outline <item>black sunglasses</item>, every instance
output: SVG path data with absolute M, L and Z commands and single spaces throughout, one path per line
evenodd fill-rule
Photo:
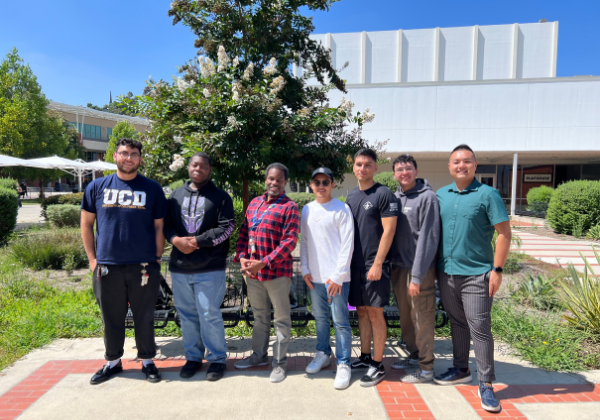
M 317 187 L 321 186 L 322 184 L 324 187 L 328 187 L 332 182 L 331 180 L 321 180 L 323 181 L 317 180 L 313 180 L 312 183 Z

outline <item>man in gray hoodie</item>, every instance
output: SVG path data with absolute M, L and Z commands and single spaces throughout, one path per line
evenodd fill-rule
M 405 376 L 400 381 L 407 383 L 420 383 L 433 381 L 435 312 L 436 308 L 435 267 L 435 259 L 440 236 L 440 218 L 438 201 L 435 193 L 425 179 L 418 179 L 417 161 L 411 156 L 407 154 L 397 157 L 393 163 L 394 177 L 400 184 L 395 194 L 398 199 L 399 209 L 398 221 L 392 249 L 392 285 L 400 313 L 400 321 L 402 337 L 406 344 L 409 356 L 392 363 L 392 369 L 405 369 L 413 365 L 418 365 L 418 369 L 413 373 Z

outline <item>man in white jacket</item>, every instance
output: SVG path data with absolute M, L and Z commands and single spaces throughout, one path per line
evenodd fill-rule
M 315 194 L 316 200 L 303 207 L 301 221 L 301 263 L 305 282 L 310 289 L 313 311 L 317 333 L 317 354 L 305 370 L 310 374 L 318 373 L 323 367 L 329 366 L 332 350 L 330 346 L 330 308 L 335 329 L 337 369 L 334 385 L 334 389 L 344 389 L 349 386 L 351 374 L 349 363 L 351 355 L 352 341 L 348 307 L 348 298 L 350 282 L 350 265 L 354 243 L 354 223 L 350 208 L 338 199 L 330 197 L 334 186 L 333 175 L 330 169 L 322 167 L 315 170 L 312 175 L 311 187 Z

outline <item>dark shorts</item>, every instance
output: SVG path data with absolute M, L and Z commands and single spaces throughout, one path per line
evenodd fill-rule
M 382 270 L 382 276 L 380 280 L 376 281 L 367 280 L 367 270 L 351 267 L 351 277 L 349 297 L 349 305 L 356 307 L 365 306 L 383 308 L 389 304 L 391 285 L 391 268 L 389 264 L 384 264 Z

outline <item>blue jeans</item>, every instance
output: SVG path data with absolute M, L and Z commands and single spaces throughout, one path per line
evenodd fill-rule
M 329 341 L 330 337 L 330 307 L 331 311 L 335 330 L 337 364 L 344 363 L 349 364 L 352 352 L 352 344 L 351 329 L 349 320 L 348 299 L 350 283 L 343 283 L 341 295 L 337 294 L 332 298 L 332 303 L 328 303 L 327 285 L 320 283 L 313 283 L 314 289 L 310 289 L 313 313 L 315 319 L 317 334 L 317 351 L 321 351 L 330 356 L 332 352 Z
M 225 271 L 214 271 L 205 273 L 189 274 L 171 273 L 173 284 L 173 290 L 176 308 L 180 315 L 184 349 L 186 360 L 201 362 L 204 358 L 205 350 L 208 350 L 207 363 L 225 363 L 227 356 L 224 325 L 220 309 L 226 290 L 226 284 Z

